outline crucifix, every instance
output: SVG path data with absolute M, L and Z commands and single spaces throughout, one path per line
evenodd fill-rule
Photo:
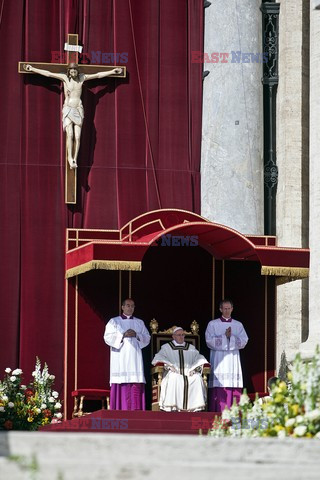
M 65 199 L 65 204 L 76 204 L 76 192 L 77 162 L 84 112 L 81 99 L 82 89 L 84 81 L 102 78 L 110 76 L 115 77 L 125 78 L 126 74 L 126 68 L 103 65 L 82 65 L 78 66 L 78 55 L 82 48 L 78 44 L 78 34 L 68 34 L 68 40 L 64 47 L 67 52 L 67 63 L 50 63 L 28 62 L 19 62 L 18 67 L 19 73 L 34 73 L 49 77 L 58 79 L 63 82 L 65 99 L 62 111 L 62 116 L 63 128 L 66 134 Z

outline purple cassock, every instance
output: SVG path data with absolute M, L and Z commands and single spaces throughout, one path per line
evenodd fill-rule
M 111 384 L 110 401 L 110 410 L 145 410 L 145 383 L 125 383 L 123 384 Z
M 234 401 L 235 398 L 238 404 L 243 388 L 218 387 L 208 388 L 208 411 L 215 412 L 222 412 L 226 406 L 230 408 Z
M 145 380 L 142 353 L 142 349 L 150 343 L 150 335 L 142 320 L 138 318 L 122 315 L 111 319 L 106 326 L 104 336 L 104 341 L 111 347 L 110 356 L 110 383 L 111 387 L 110 402 L 110 408 L 113 410 L 145 410 Z M 130 329 L 136 331 L 136 337 L 123 337 L 124 333 Z

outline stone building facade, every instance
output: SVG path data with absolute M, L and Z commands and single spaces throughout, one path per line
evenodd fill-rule
M 263 54 L 263 12 L 267 9 L 279 9 L 276 40 L 278 77 L 277 81 L 274 118 L 272 126 L 275 130 L 275 156 L 277 168 L 274 223 L 278 245 L 310 249 L 310 264 L 309 279 L 277 284 L 276 313 L 276 367 L 278 371 L 284 358 L 290 361 L 299 350 L 306 356 L 311 356 L 320 340 L 319 296 L 320 286 L 320 109 L 320 0 L 282 0 L 278 2 L 262 2 L 258 0 L 215 0 L 205 9 L 204 76 L 202 161 L 202 215 L 212 221 L 223 224 L 245 233 L 259 235 L 267 234 L 265 224 L 264 172 L 265 130 L 269 128 L 264 119 L 263 86 L 261 80 L 263 73 L 263 64 L 256 60 Z M 212 62 L 211 52 L 218 53 L 218 61 Z

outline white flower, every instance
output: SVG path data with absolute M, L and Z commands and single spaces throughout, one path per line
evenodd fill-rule
M 14 375 L 21 375 L 23 373 L 21 369 L 16 369 L 11 373 Z
M 305 416 L 308 420 L 313 421 L 318 420 L 320 417 L 320 409 L 314 409 L 306 414 Z
M 5 411 L 5 407 L 4 406 L 0 406 L 0 412 L 4 412 Z
M 319 432 L 313 437 L 319 439 L 320 439 L 320 432 Z
M 35 410 L 37 414 L 40 414 L 41 413 L 41 409 L 40 408 L 36 408 Z
M 32 374 L 33 378 L 34 377 L 37 375 L 36 371 L 33 371 Z
M 54 416 L 59 419 L 62 418 L 62 413 L 58 412 L 59 413 L 55 413 Z
M 16 380 L 16 376 L 11 376 L 10 378 L 11 382 L 14 382 Z
M 54 407 L 54 408 L 58 410 L 58 408 L 59 410 L 62 406 L 60 402 L 57 402 Z
M 56 379 L 55 378 L 55 375 L 49 375 L 49 379 L 52 380 Z
M 56 400 L 52 397 L 49 397 L 48 401 L 51 403 L 54 403 L 55 401 Z
M 296 422 L 297 424 L 302 423 L 303 423 L 305 419 L 304 420 L 304 416 L 300 415 L 299 414 L 296 418 Z
M 239 406 L 243 406 L 251 404 L 250 403 L 250 399 L 248 395 L 246 394 L 242 394 L 239 401 Z
M 285 422 L 285 426 L 288 427 L 292 427 L 295 423 L 296 419 L 294 418 L 290 418 Z
M 53 391 L 52 394 L 52 395 L 54 398 L 58 398 L 59 394 L 57 391 Z
M 222 413 L 221 418 L 224 420 L 230 420 L 231 418 L 231 413 L 229 409 L 227 408 L 225 408 Z
M 257 416 L 262 415 L 263 411 L 262 407 L 259 403 L 255 401 L 252 407 L 252 412 L 254 416 Z
M 26 390 L 27 389 L 26 385 L 20 385 L 20 387 L 22 390 Z
M 277 434 L 278 438 L 284 438 L 286 437 L 286 433 L 285 430 L 279 430 Z
M 300 437 L 304 436 L 307 430 L 307 427 L 304 425 L 301 425 L 297 426 L 294 430 L 294 434 Z
M 11 374 L 11 367 L 10 369 L 9 367 L 5 369 L 5 372 L 9 374 L 10 372 Z
M 14 403 L 13 402 L 9 402 L 8 405 L 9 408 L 13 408 L 14 407 Z
M 48 406 L 44 403 L 42 404 L 41 404 L 40 408 L 42 409 L 46 409 L 47 407 Z
M 7 395 L 3 395 L 2 398 L 3 401 L 6 402 L 8 401 L 8 396 Z
M 241 428 L 231 428 L 230 431 L 230 436 L 233 437 L 241 437 L 242 432 Z

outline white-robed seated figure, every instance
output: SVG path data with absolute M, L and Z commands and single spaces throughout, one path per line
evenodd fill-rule
M 172 334 L 173 340 L 163 345 L 152 361 L 152 364 L 163 363 L 165 371 L 161 386 L 159 405 L 160 409 L 166 411 L 198 411 L 205 410 L 207 394 L 202 375 L 203 365 L 208 363 L 205 357 L 199 353 L 195 347 L 185 341 L 185 335 L 184 330 L 180 327 L 175 327 Z
M 142 320 L 133 316 L 135 305 L 134 301 L 129 298 L 122 302 L 122 315 L 110 319 L 105 328 L 104 339 L 105 343 L 111 347 L 110 358 L 110 383 L 111 387 L 110 398 L 110 410 L 145 410 L 145 379 L 142 352 L 142 348 L 146 347 L 150 341 L 150 335 Z

